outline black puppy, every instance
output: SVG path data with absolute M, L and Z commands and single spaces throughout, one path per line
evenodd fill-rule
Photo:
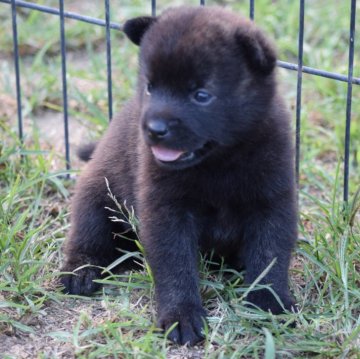
M 110 222 L 106 206 L 111 206 L 104 179 L 108 179 L 111 188 L 120 203 L 124 201 L 133 206 L 140 221 L 140 237 L 155 279 L 159 326 L 166 331 L 173 323 L 179 322 L 168 338 L 176 342 L 194 344 L 202 338 L 204 312 L 199 294 L 198 273 L 198 251 L 214 251 L 230 265 L 246 269 L 245 282 L 250 284 L 275 260 L 274 264 L 260 282 L 272 286 L 287 310 L 294 304 L 288 288 L 288 270 L 291 253 L 297 234 L 297 216 L 293 167 L 293 147 L 290 134 L 289 117 L 278 91 L 275 76 L 276 55 L 273 46 L 261 31 L 250 21 L 218 7 L 180 7 L 166 11 L 159 17 L 142 17 L 125 22 L 124 31 L 131 41 L 140 46 L 140 67 L 137 92 L 118 117 L 113 120 L 78 183 L 72 209 L 72 221 L 71 232 L 65 248 L 67 259 L 63 271 L 72 271 L 85 264 L 106 266 L 120 254 L 115 248 L 131 249 L 131 242 L 114 238 L 113 233 L 122 232 L 126 229 Z M 92 280 L 100 277 L 100 271 L 91 266 L 62 277 L 66 292 L 78 294 L 89 294 L 98 287 Z M 265 310 L 280 313 L 284 310 L 269 290 L 264 289 L 251 292 L 246 299 Z

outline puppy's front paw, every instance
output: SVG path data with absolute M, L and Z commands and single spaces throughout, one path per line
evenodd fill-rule
M 174 323 L 177 323 L 176 327 L 168 334 L 168 339 L 180 345 L 188 344 L 193 345 L 202 340 L 204 337 L 202 330 L 204 326 L 206 314 L 204 310 L 201 306 L 189 305 L 183 305 L 181 306 L 176 306 L 170 310 L 160 313 L 158 322 L 158 326 L 166 332 Z
M 64 287 L 63 292 L 68 294 L 85 295 L 89 295 L 100 288 L 100 284 L 93 281 L 101 278 L 101 269 L 94 267 L 85 267 L 78 270 L 74 270 L 79 266 L 75 266 L 67 264 L 62 268 L 61 272 L 74 272 L 70 274 L 64 274 L 60 276 L 60 282 Z
M 246 300 L 251 303 L 259 307 L 265 311 L 270 311 L 275 315 L 279 314 L 284 313 L 284 308 L 289 311 L 296 310 L 296 303 L 294 299 L 290 293 L 277 293 L 283 305 L 283 308 L 274 296 L 270 291 L 266 289 L 261 289 L 263 290 L 258 290 L 250 292 L 247 297 Z

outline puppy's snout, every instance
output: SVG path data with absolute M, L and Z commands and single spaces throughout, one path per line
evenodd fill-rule
M 166 121 L 162 119 L 150 119 L 146 124 L 146 129 L 150 138 L 159 140 L 164 138 L 169 133 L 169 129 L 168 125 Z

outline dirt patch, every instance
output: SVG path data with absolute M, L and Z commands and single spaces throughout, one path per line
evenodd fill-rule
M 41 143 L 41 147 L 50 151 L 53 151 L 55 155 L 53 158 L 51 167 L 56 170 L 60 170 L 65 168 L 64 162 L 65 150 L 64 123 L 64 114 L 50 111 L 47 111 L 34 118 L 34 123 L 38 130 Z M 89 142 L 88 129 L 78 120 L 74 118 L 69 118 L 68 125 L 70 154 L 71 166 L 75 169 L 80 168 L 81 162 L 76 155 L 76 151 L 79 145 Z
M 9 357 L 19 359 L 38 358 L 43 356 L 47 358 L 57 358 L 68 359 L 76 357 L 76 349 L 74 345 L 65 342 L 56 338 L 61 332 L 70 334 L 73 333 L 82 315 L 89 318 L 92 323 L 101 323 L 107 320 L 113 321 L 116 316 L 115 310 L 108 309 L 101 301 L 90 300 L 88 301 L 72 299 L 66 299 L 59 303 L 50 302 L 41 309 L 40 312 L 21 319 L 22 323 L 33 329 L 34 333 L 25 333 L 10 327 L 4 328 L 0 328 L 0 358 Z M 172 359 L 199 359 L 203 357 L 204 349 L 198 346 L 192 348 L 170 345 L 167 358 Z
M 52 303 L 42 308 L 41 313 L 22 319 L 23 323 L 33 329 L 35 333 L 26 333 L 12 329 L 4 330 L 0 337 L 0 341 L 2 344 L 0 351 L 0 356 L 7 355 L 16 358 L 37 358 L 40 354 L 44 354 L 48 357 L 66 358 L 75 358 L 74 348 L 70 344 L 64 343 L 48 335 L 53 332 L 65 331 L 69 332 L 78 320 L 81 312 L 85 312 L 92 316 L 94 320 L 106 316 L 106 310 L 98 303 L 83 303 L 79 301 L 70 300 L 66 300 L 61 303 Z

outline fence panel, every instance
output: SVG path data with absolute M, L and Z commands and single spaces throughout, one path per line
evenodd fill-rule
M 68 113 L 66 54 L 65 18 L 81 21 L 106 28 L 106 50 L 107 72 L 108 112 L 109 121 L 111 121 L 113 114 L 112 81 L 111 50 L 111 39 L 110 34 L 111 30 L 122 31 L 122 25 L 110 21 L 110 7 L 109 0 L 104 0 L 105 12 L 105 20 L 70 12 L 64 11 L 64 0 L 59 0 L 59 8 L 54 8 L 20 0 L 0 0 L 0 3 L 8 4 L 12 19 L 13 45 L 16 84 L 18 129 L 20 141 L 23 142 L 23 130 L 22 107 L 18 39 L 16 7 L 21 7 L 59 16 L 62 72 L 63 111 L 64 117 L 65 166 L 67 170 L 71 168 L 70 159 Z M 298 182 L 300 171 L 300 142 L 301 126 L 302 74 L 305 73 L 347 83 L 347 94 L 345 119 L 346 123 L 344 137 L 345 141 L 344 154 L 344 170 L 343 199 L 347 203 L 349 194 L 349 170 L 350 148 L 350 137 L 352 98 L 352 85 L 360 85 L 360 77 L 353 77 L 355 38 L 356 10 L 356 0 L 351 0 L 350 12 L 349 41 L 348 71 L 347 75 L 331 72 L 316 68 L 308 67 L 303 65 L 303 53 L 305 18 L 305 0 L 299 0 L 299 23 L 297 64 L 278 60 L 278 66 L 292 71 L 297 71 L 296 112 L 296 155 L 295 159 L 296 177 Z M 255 0 L 249 0 L 249 16 L 253 21 L 255 17 Z M 151 14 L 155 17 L 157 8 L 156 0 L 151 0 Z M 200 0 L 199 4 L 205 6 L 205 0 Z

